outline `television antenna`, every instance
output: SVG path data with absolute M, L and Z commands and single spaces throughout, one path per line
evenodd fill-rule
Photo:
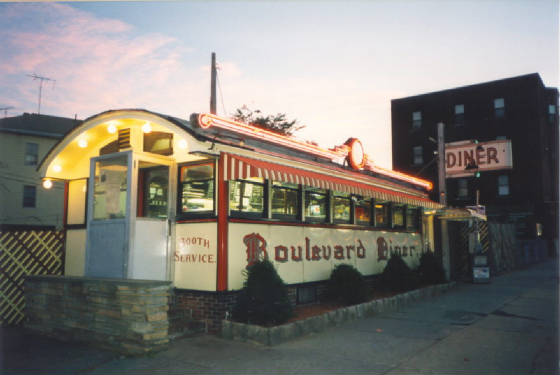
M 4 117 L 7 117 L 7 111 L 11 109 L 15 109 L 14 108 L 13 106 L 6 106 L 4 107 L 0 107 L 0 111 L 4 111 Z
M 41 100 L 42 92 L 42 88 L 44 81 L 49 81 L 53 82 L 53 87 L 56 80 L 47 77 L 36 75 L 38 74 L 32 73 L 34 74 L 26 74 L 34 80 L 40 80 L 39 85 L 38 105 L 38 109 L 37 114 L 40 114 Z

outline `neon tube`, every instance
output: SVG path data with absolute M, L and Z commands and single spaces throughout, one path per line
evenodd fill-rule
M 206 113 L 202 113 L 198 115 L 198 124 L 203 129 L 207 129 L 213 126 L 232 131 L 249 136 L 262 139 L 293 149 L 302 151 L 326 158 L 334 162 L 340 162 L 347 157 L 351 149 L 348 145 L 337 146 L 333 149 L 324 149 L 318 146 L 302 141 L 250 125 Z M 365 153 L 364 157 L 366 161 L 364 168 L 371 171 L 423 187 L 428 190 L 433 189 L 433 184 L 426 180 L 421 179 L 402 173 L 375 166 Z

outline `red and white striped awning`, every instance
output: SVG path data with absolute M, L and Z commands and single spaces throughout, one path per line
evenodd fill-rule
M 322 189 L 327 189 L 347 193 L 405 204 L 429 208 L 432 209 L 441 208 L 441 205 L 428 199 L 426 194 L 424 197 L 398 191 L 392 190 L 388 187 L 373 186 L 364 181 L 358 181 L 355 176 L 351 176 L 347 179 L 334 176 L 287 166 L 227 153 L 222 153 L 221 158 L 224 165 L 224 180 L 231 180 L 253 178 L 260 178 L 289 183 L 300 184 Z

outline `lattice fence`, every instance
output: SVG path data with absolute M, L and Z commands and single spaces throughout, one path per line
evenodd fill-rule
M 45 229 L 8 229 L 0 228 L 0 324 L 5 325 L 16 325 L 24 319 L 25 300 L 23 287 L 24 277 L 28 275 L 63 275 L 64 263 L 64 252 L 65 232 Z

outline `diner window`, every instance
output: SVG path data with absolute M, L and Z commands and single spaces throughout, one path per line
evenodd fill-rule
M 505 102 L 503 98 L 498 98 L 494 99 L 494 114 L 496 118 L 503 118 L 505 115 Z
M 400 228 L 404 227 L 405 214 L 404 209 L 405 211 L 405 206 L 403 205 L 393 205 L 392 210 L 392 227 L 395 228 Z
M 214 212 L 214 204 L 215 200 L 214 195 L 214 185 L 215 167 L 213 162 L 200 165 L 190 165 L 181 167 L 180 174 L 180 181 L 181 203 L 180 213 L 207 213 Z
M 551 103 L 548 107 L 548 119 L 549 123 L 554 124 L 556 115 L 556 105 L 552 104 Z
M 464 124 L 464 113 L 465 107 L 464 109 L 464 104 L 458 104 L 454 106 L 454 121 L 456 126 L 463 126 Z
M 100 160 L 95 162 L 95 170 L 93 190 L 93 219 L 98 220 L 121 219 L 126 217 L 126 213 L 128 193 L 128 160 L 125 154 L 120 156 L 106 160 Z
M 294 220 L 298 218 L 298 211 L 300 206 L 299 191 L 299 187 L 297 184 L 285 183 L 274 181 L 272 187 L 272 200 L 271 204 L 272 216 L 274 218 Z
M 419 209 L 416 207 L 407 207 L 406 210 L 406 229 L 410 231 L 418 231 L 419 225 Z
M 164 155 L 173 155 L 173 134 L 164 132 L 152 132 L 144 134 L 143 145 L 143 151 L 153 153 Z
M 457 180 L 457 196 L 460 198 L 464 198 L 468 197 L 468 180 L 464 178 L 462 178 Z
M 24 185 L 23 188 L 23 207 L 26 208 L 31 208 L 36 207 L 36 186 L 30 185 Z
M 422 112 L 420 111 L 416 111 L 412 113 L 412 127 L 413 129 L 417 129 L 421 128 L 422 124 Z
M 423 158 L 423 148 L 420 144 L 420 146 L 414 146 L 412 150 L 413 150 L 413 164 L 416 165 L 420 165 L 424 163 Z
M 355 205 L 355 219 L 356 224 L 363 225 L 370 225 L 371 221 L 371 199 L 363 199 L 357 198 Z
M 501 196 L 506 196 L 510 194 L 509 183 L 509 176 L 507 175 L 501 175 L 499 176 L 498 177 L 498 195 Z
M 251 178 L 247 180 L 238 180 L 230 182 L 230 199 L 229 197 L 230 210 L 233 215 L 242 213 L 251 216 L 264 217 L 265 197 L 265 181 L 261 178 Z
M 38 161 L 38 143 L 26 142 L 25 144 L 25 148 L 24 165 L 32 166 L 33 165 L 37 165 Z
M 315 188 L 309 188 L 311 187 L 305 189 L 305 215 L 306 221 L 319 221 L 323 222 L 327 220 L 328 195 L 326 190 Z
M 150 163 L 140 161 L 138 174 L 139 184 L 138 194 L 137 217 L 143 217 L 164 219 L 168 217 L 169 166 L 162 166 L 152 167 Z
M 390 207 L 389 202 L 386 202 L 376 201 L 374 205 L 374 209 L 375 225 L 377 227 L 387 227 L 389 224 L 389 215 Z
M 333 197 L 333 214 L 334 222 L 339 223 L 351 223 L 351 199 L 350 194 L 347 194 L 336 192 Z

